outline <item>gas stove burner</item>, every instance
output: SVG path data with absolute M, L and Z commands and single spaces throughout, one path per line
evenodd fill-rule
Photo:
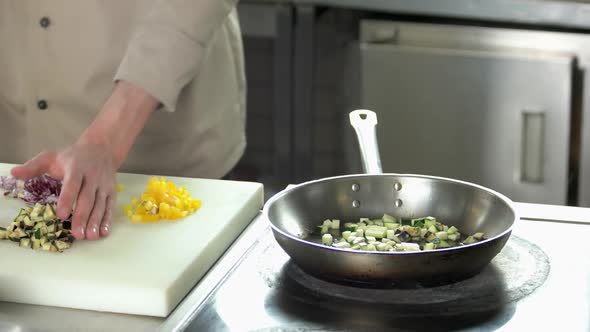
M 260 266 L 268 285 L 285 289 L 295 297 L 318 303 L 324 303 L 329 306 L 338 303 L 355 306 L 363 303 L 384 308 L 389 311 L 411 316 L 424 315 L 426 309 L 446 316 L 469 312 L 482 312 L 495 310 L 507 304 L 518 300 L 530 294 L 537 288 L 543 284 L 549 274 L 550 264 L 547 256 L 537 245 L 513 235 L 503 249 L 483 271 L 467 279 L 444 284 L 430 285 L 405 283 L 400 285 L 390 284 L 383 288 L 375 288 L 375 284 L 337 283 L 318 278 L 305 272 L 287 258 L 284 264 L 280 264 L 279 269 L 267 266 Z M 269 262 L 268 253 L 276 253 L 276 247 L 271 250 L 265 250 L 264 261 Z

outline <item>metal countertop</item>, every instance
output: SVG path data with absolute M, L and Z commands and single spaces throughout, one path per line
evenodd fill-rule
M 242 262 L 254 248 L 258 240 L 263 236 L 268 236 L 270 231 L 268 223 L 259 215 L 248 227 L 205 276 L 191 291 L 168 317 L 164 318 L 129 315 L 10 303 L 0 303 L 0 331 L 22 332 L 35 331 L 176 331 L 189 329 L 198 315 L 203 311 L 204 303 L 209 302 L 219 288 L 236 277 L 232 272 L 238 271 Z M 583 297 L 584 292 L 590 293 L 590 289 L 587 282 L 590 278 L 590 250 L 582 244 L 575 245 L 579 253 L 570 260 L 559 260 L 569 249 L 557 243 L 546 249 L 549 257 L 553 259 L 551 268 L 552 272 L 544 285 L 540 287 L 541 292 L 537 292 L 522 300 L 523 305 L 519 304 L 519 309 L 512 313 L 512 317 L 506 326 L 517 327 L 540 313 L 538 308 L 543 307 L 554 310 L 554 306 L 547 306 L 548 301 L 560 300 L 564 295 L 574 291 L 575 285 L 585 281 L 585 289 L 577 288 Z M 517 208 L 523 217 L 514 230 L 514 234 L 525 238 L 535 243 L 542 242 L 548 230 L 559 222 L 563 223 L 563 229 L 577 236 L 590 236 L 590 209 L 545 205 L 517 203 Z M 585 314 L 590 310 L 590 303 L 569 307 L 568 314 L 579 324 L 587 324 L 585 328 L 590 328 L 590 322 Z M 581 274 L 573 276 L 569 282 L 563 283 L 562 277 L 568 274 L 568 268 L 574 268 Z M 563 294 L 559 295 L 559 284 L 563 289 Z M 249 309 L 246 305 L 243 309 L 246 313 Z M 236 296 L 236 302 L 243 297 Z

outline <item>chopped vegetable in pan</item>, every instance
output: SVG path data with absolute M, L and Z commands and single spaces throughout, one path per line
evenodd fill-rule
M 321 240 L 324 245 L 355 250 L 368 251 L 412 251 L 431 250 L 454 247 L 478 242 L 485 239 L 484 234 L 479 232 L 469 236 L 464 235 L 454 226 L 448 226 L 440 222 L 435 218 L 430 216 L 421 218 L 413 219 L 409 222 L 402 222 L 387 214 L 380 219 L 360 218 L 359 222 L 355 223 L 349 222 L 345 223 L 340 227 L 340 220 L 332 219 L 325 220 L 322 225 L 318 226 L 322 236 Z M 336 233 L 340 238 L 334 237 Z
M 36 250 L 40 250 L 54 252 L 61 252 L 71 246 L 74 241 L 74 237 L 71 233 L 71 222 L 68 220 L 63 221 L 58 218 L 55 213 L 55 207 L 50 204 L 44 204 L 37 203 L 32 207 L 22 208 L 14 220 L 8 228 L 4 228 L 0 227 L 0 239 L 10 240 L 18 243 L 20 247 L 31 248 Z

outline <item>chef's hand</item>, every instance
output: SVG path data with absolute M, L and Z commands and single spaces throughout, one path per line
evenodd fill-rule
M 160 102 L 140 87 L 128 81 L 119 81 L 105 104 L 92 123 L 82 134 L 76 143 L 60 150 L 43 152 L 23 165 L 12 169 L 13 176 L 24 179 L 45 173 L 57 179 L 63 180 L 61 193 L 58 202 L 58 218 L 67 219 L 73 208 L 72 231 L 77 239 L 94 239 L 109 235 L 116 195 L 115 184 L 115 174 L 125 159 L 135 140 Z
M 64 220 L 68 218 L 73 211 L 72 220 L 72 232 L 76 239 L 85 239 L 94 240 L 108 235 L 112 224 L 113 209 L 116 198 L 116 189 L 115 180 L 116 170 L 112 149 L 108 146 L 81 141 L 59 150 L 45 151 L 41 153 L 21 166 L 12 169 L 12 175 L 24 180 L 45 174 L 62 181 L 62 187 L 57 206 L 57 214 L 60 219 Z

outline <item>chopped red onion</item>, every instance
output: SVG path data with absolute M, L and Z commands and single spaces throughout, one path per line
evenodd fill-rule
M 45 204 L 50 203 L 56 203 L 61 190 L 61 182 L 47 175 L 41 175 L 43 176 L 36 177 L 23 181 L 10 176 L 0 176 L 0 188 L 4 190 L 4 195 L 7 196 L 9 195 L 14 198 L 19 198 L 26 202 L 29 205 L 33 205 L 37 203 Z

